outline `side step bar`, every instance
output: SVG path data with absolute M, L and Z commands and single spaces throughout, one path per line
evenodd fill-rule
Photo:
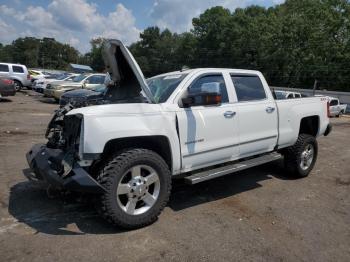
M 243 161 L 236 163 L 223 166 L 213 169 L 198 172 L 184 178 L 187 184 L 195 184 L 215 178 L 243 170 L 256 166 L 263 164 L 280 159 L 282 156 L 281 154 L 275 152 L 267 154 L 258 157 Z

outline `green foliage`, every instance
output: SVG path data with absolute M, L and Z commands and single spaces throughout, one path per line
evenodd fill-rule
M 79 53 L 76 49 L 72 47 L 67 44 L 63 44 L 59 42 L 52 38 L 47 38 L 39 39 L 32 37 L 27 37 L 23 38 L 19 38 L 15 40 L 9 45 L 3 46 L 2 44 L 0 47 L 0 62 L 8 62 L 25 64 L 27 67 L 31 68 L 36 67 L 52 69 L 66 69 L 69 63 L 76 63 L 79 57 Z
M 263 72 L 271 85 L 312 88 L 315 78 L 320 82 L 323 89 L 350 91 L 350 3 L 346 0 L 288 0 L 283 4 L 268 9 L 257 6 L 250 6 L 244 9 L 239 8 L 232 12 L 222 7 L 214 7 L 207 10 L 198 17 L 193 19 L 193 28 L 190 33 L 176 34 L 166 30 L 162 31 L 156 27 L 147 28 L 140 36 L 140 40 L 129 47 L 147 77 L 169 71 L 181 69 L 185 65 L 192 67 L 221 67 L 255 69 Z
M 185 66 L 192 68 L 199 67 L 220 67 L 254 69 L 262 71 L 271 85 L 311 88 L 316 78 L 321 84 L 322 89 L 350 91 L 350 4 L 348 0 L 286 0 L 284 4 L 279 5 L 267 9 L 259 6 L 252 6 L 237 9 L 232 12 L 222 7 L 214 7 L 207 10 L 198 17 L 193 19 L 193 29 L 189 32 L 179 34 L 173 33 L 166 28 L 163 32 L 157 27 L 149 27 L 140 34 L 140 40 L 129 47 L 147 77 L 166 72 L 178 70 Z M 91 51 L 84 55 L 79 55 L 78 50 L 49 38 L 39 39 L 27 37 L 17 39 L 10 45 L 0 45 L 0 62 L 17 62 L 25 64 L 29 67 L 64 68 L 71 62 L 89 65 L 96 71 L 103 71 L 104 67 L 101 51 L 103 39 L 99 38 L 91 40 Z

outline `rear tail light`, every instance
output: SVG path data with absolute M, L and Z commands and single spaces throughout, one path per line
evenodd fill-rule
M 330 118 L 330 104 L 331 103 L 327 102 L 327 117 Z
M 30 80 L 31 78 L 30 74 L 27 74 L 27 80 Z
M 10 85 L 14 84 L 14 81 L 10 79 L 4 79 L 2 80 L 4 84 Z

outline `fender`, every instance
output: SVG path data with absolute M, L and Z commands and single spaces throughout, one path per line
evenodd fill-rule
M 105 147 L 108 142 L 115 139 L 136 137 L 159 136 L 165 136 L 169 141 L 172 158 L 172 169 L 174 174 L 179 173 L 181 168 L 180 157 L 180 150 L 178 136 L 176 132 L 176 115 L 174 111 L 164 110 L 163 106 L 158 104 L 134 103 L 136 104 L 115 104 L 101 105 L 75 109 L 69 112 L 68 115 L 81 114 L 83 117 L 81 132 L 80 155 L 85 154 L 99 154 L 103 153 Z

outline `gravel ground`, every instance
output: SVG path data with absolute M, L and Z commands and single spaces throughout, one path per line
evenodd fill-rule
M 131 231 L 124 231 L 111 226 L 97 215 L 89 199 L 51 199 L 47 197 L 44 186 L 27 182 L 22 172 L 28 167 L 24 155 L 34 143 L 43 142 L 45 129 L 51 115 L 57 104 L 30 91 L 26 91 L 0 102 L 0 252 L 2 261 L 69 261 L 78 259 L 84 261 L 243 261 L 350 261 L 350 118 L 332 119 L 334 129 L 330 136 L 319 138 L 319 158 L 313 171 L 308 178 L 296 180 L 286 177 L 281 162 L 276 162 L 193 186 L 188 186 L 179 181 L 175 182 L 170 202 L 156 223 L 145 228 Z

